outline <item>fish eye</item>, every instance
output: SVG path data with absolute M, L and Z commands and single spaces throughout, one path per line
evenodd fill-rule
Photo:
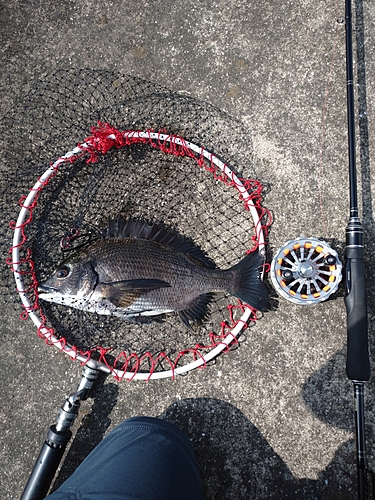
M 69 267 L 67 266 L 62 266 L 56 273 L 56 277 L 59 279 L 63 279 L 67 277 L 69 275 L 70 271 Z

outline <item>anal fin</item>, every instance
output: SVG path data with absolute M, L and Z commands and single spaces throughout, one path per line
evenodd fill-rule
M 191 327 L 195 324 L 200 325 L 208 319 L 209 313 L 209 304 L 213 297 L 213 293 L 208 293 L 199 296 L 194 302 L 192 302 L 188 308 L 177 312 L 183 323 L 190 329 L 194 329 Z

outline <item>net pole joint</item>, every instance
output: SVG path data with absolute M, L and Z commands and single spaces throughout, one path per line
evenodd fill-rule
M 58 432 L 66 432 L 73 424 L 78 414 L 81 401 L 86 400 L 93 385 L 99 374 L 99 370 L 91 368 L 85 365 L 82 374 L 82 378 L 76 392 L 67 397 L 63 405 L 60 410 L 55 427 Z

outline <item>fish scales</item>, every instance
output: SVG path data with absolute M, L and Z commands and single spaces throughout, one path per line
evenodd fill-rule
M 126 240 L 107 240 L 101 241 L 94 245 L 88 253 L 88 259 L 94 263 L 94 269 L 104 282 L 141 279 L 155 279 L 164 281 L 171 286 L 150 291 L 140 297 L 132 306 L 132 310 L 147 308 L 165 309 L 177 311 L 186 309 L 197 296 L 211 292 L 227 292 L 233 280 L 232 272 L 207 268 L 189 256 L 156 242 L 130 238 Z

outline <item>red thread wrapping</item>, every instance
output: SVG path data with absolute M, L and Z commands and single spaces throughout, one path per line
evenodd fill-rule
M 241 320 L 234 320 L 234 312 L 239 309 L 242 313 L 246 310 L 240 300 L 237 305 L 228 305 L 229 317 L 228 322 L 222 322 L 220 334 L 210 333 L 207 345 L 198 344 L 179 352 L 173 361 L 165 352 L 154 355 L 149 351 L 139 357 L 136 353 L 121 352 L 116 358 L 112 366 L 109 362 L 107 356 L 111 349 L 98 346 L 89 350 L 82 351 L 68 344 L 65 338 L 57 336 L 53 328 L 47 326 L 47 320 L 39 303 L 37 290 L 38 286 L 31 249 L 27 245 L 26 227 L 33 221 L 33 211 L 37 206 L 40 193 L 57 173 L 63 163 L 72 163 L 84 156 L 88 156 L 86 163 L 97 162 L 99 154 L 106 154 L 112 147 L 119 148 L 138 143 L 146 144 L 165 153 L 193 159 L 199 166 L 212 174 L 215 180 L 219 180 L 229 187 L 235 187 L 239 193 L 239 199 L 243 202 L 245 209 L 249 210 L 250 203 L 258 212 L 262 231 L 266 238 L 272 221 L 271 213 L 262 206 L 262 184 L 256 180 L 240 179 L 241 187 L 234 176 L 230 177 L 215 165 L 212 155 L 208 161 L 203 154 L 203 147 L 199 154 L 192 151 L 181 137 L 170 135 L 164 130 L 160 130 L 156 139 L 151 137 L 152 130 L 147 130 L 147 137 L 139 137 L 139 131 L 133 130 L 122 132 L 106 123 L 99 122 L 91 130 L 92 134 L 77 146 L 82 151 L 68 157 L 60 157 L 51 167 L 54 171 L 46 181 L 39 179 L 40 187 L 30 189 L 36 192 L 34 199 L 30 205 L 25 205 L 26 196 L 21 197 L 19 204 L 29 212 L 28 218 L 19 227 L 14 220 L 9 223 L 11 229 L 21 229 L 21 240 L 16 246 L 23 255 L 17 263 L 13 263 L 11 256 L 6 259 L 8 265 L 18 264 L 20 268 L 17 273 L 28 278 L 30 282 L 22 290 L 16 290 L 27 295 L 30 303 L 30 308 L 23 305 L 24 309 L 20 315 L 21 320 L 27 319 L 31 311 L 37 313 L 41 321 L 37 334 L 49 345 L 57 346 L 74 360 L 79 355 L 86 359 L 85 364 L 96 353 L 95 357 L 111 371 L 116 370 L 121 374 L 113 373 L 118 380 L 124 378 L 126 372 L 131 374 L 128 380 L 133 379 L 144 362 L 150 365 L 148 381 L 161 363 L 167 364 L 173 374 L 181 359 L 188 355 L 194 360 L 203 359 L 201 369 L 205 367 L 204 353 L 226 342 L 223 352 L 228 352 L 232 346 L 238 344 L 237 338 L 230 332 Z M 248 322 L 256 321 L 255 311 L 253 309 Z M 252 236 L 254 249 L 259 245 L 256 236 Z M 228 344 L 227 339 L 231 334 L 233 338 Z M 242 192 L 244 186 L 247 193 L 246 197 Z M 244 322 L 243 329 L 247 328 L 248 324 Z M 13 246 L 8 253 L 12 254 Z M 257 226 L 256 234 L 260 231 Z M 167 135 L 166 139 L 161 137 Z

